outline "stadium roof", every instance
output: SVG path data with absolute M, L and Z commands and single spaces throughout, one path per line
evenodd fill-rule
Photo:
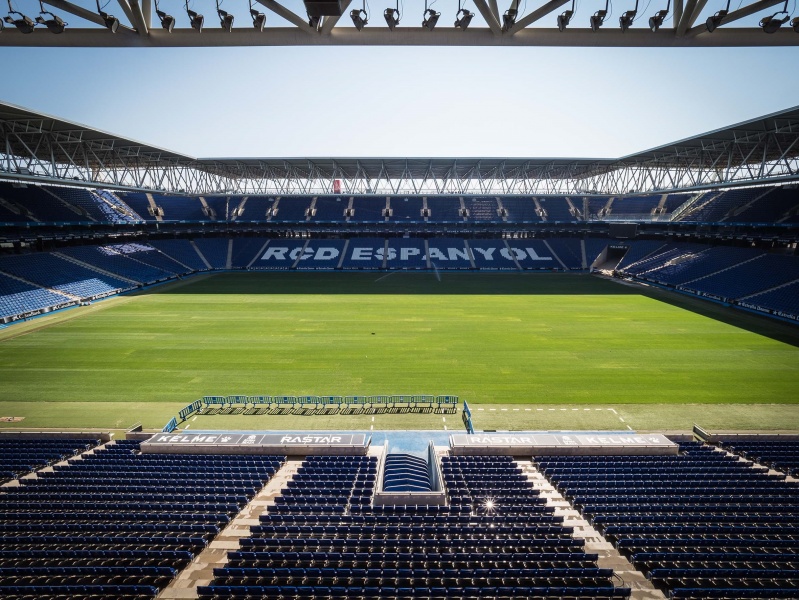
M 92 3 L 81 0 L 89 9 L 68 0 L 42 0 L 46 8 L 58 12 L 61 25 L 50 16 L 51 26 L 42 25 L 37 29 L 61 32 L 33 31 L 8 26 L 0 39 L 0 46 L 139 47 L 184 47 L 342 45 L 504 46 L 679 47 L 780 46 L 799 45 L 799 36 L 788 23 L 768 35 L 757 23 L 761 17 L 768 18 L 784 4 L 784 0 L 757 0 L 724 14 L 716 13 L 715 30 L 711 33 L 705 25 L 707 0 L 674 0 L 672 10 L 663 16 L 660 28 L 652 32 L 646 23 L 665 7 L 657 4 L 646 14 L 627 11 L 629 28 L 623 31 L 615 16 L 594 32 L 589 26 L 589 15 L 580 13 L 560 32 L 555 17 L 570 7 L 569 0 L 552 0 L 528 6 L 515 0 L 500 8 L 498 0 L 473 0 L 476 13 L 470 25 L 460 28 L 442 24 L 437 27 L 406 26 L 408 22 L 418 23 L 422 18 L 421 5 L 415 15 L 411 8 L 393 31 L 380 21 L 381 6 L 364 17 L 372 22 L 358 30 L 347 13 L 351 7 L 357 11 L 368 6 L 352 0 L 332 1 L 336 14 L 310 19 L 306 7 L 314 3 L 301 3 L 296 0 L 256 0 L 254 7 L 273 13 L 265 29 L 254 23 L 245 4 L 236 9 L 226 7 L 230 14 L 240 19 L 227 30 L 216 24 L 213 7 L 194 10 L 208 13 L 200 33 L 191 28 L 187 10 L 174 11 L 153 23 L 153 0 L 118 0 L 119 9 L 116 17 L 101 16 Z M 453 7 L 442 16 L 449 23 L 456 15 Z M 281 26 L 271 26 L 272 16 L 277 16 Z M 778 14 L 772 25 L 781 20 L 783 14 Z M 755 25 L 746 26 L 753 16 Z
M 166 150 L 8 104 L 0 104 L 0 130 L 3 136 L 3 150 L 0 154 L 0 177 L 123 188 L 198 194 L 238 193 L 255 194 L 331 193 L 334 180 L 340 180 L 345 193 L 597 193 L 614 194 L 785 181 L 799 178 L 799 106 L 620 158 L 196 158 Z

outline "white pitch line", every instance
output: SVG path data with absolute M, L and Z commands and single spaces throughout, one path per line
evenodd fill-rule
M 442 421 L 445 422 L 446 422 L 446 418 L 444 417 L 442 417 Z
M 554 408 L 550 408 L 547 410 L 551 411 L 555 411 L 555 410 Z
M 626 421 L 621 417 L 619 417 L 620 421 L 624 423 Z
M 444 430 L 446 431 L 447 430 L 447 426 L 445 424 L 444 426 Z
M 541 408 L 537 408 L 536 411 L 542 411 L 545 409 Z M 549 409 L 552 410 L 554 409 Z
M 482 408 L 477 408 L 478 411 L 484 411 L 484 409 Z
M 372 423 L 373 422 L 374 422 L 375 419 L 373 415 L 371 418 Z
M 628 424 L 627 426 L 628 430 L 633 431 L 632 426 L 631 428 Z
M 186 428 L 185 426 L 184 430 L 188 430 L 190 427 L 190 425 L 186 425 Z
M 370 425 L 370 430 L 373 430 L 373 425 Z
M 608 410 L 614 413 L 614 414 L 618 414 L 615 409 L 611 408 L 606 409 Z
M 503 411 L 507 411 L 509 409 L 505 408 L 503 408 L 499 410 Z
M 382 276 L 375 280 L 375 282 L 379 282 L 379 281 L 399 272 L 400 271 L 394 271 Z
M 560 411 L 565 411 L 568 409 L 562 408 L 561 407 Z
M 192 422 L 196 421 L 197 417 L 196 415 L 192 420 Z
M 573 408 L 572 411 L 578 411 L 579 409 L 577 408 Z
M 496 411 L 496 410 L 495 408 L 491 408 L 491 409 L 488 410 L 490 411 Z
M 586 411 L 590 411 L 592 409 L 588 408 L 585 408 L 582 410 Z
M 529 412 L 532 410 L 529 408 L 523 409 L 527 412 Z
M 511 410 L 515 411 L 519 411 L 521 409 L 515 408 Z
M 601 408 L 597 408 L 593 410 L 598 411 L 600 411 L 605 410 Z

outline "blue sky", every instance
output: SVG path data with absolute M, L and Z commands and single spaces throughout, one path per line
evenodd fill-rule
M 322 157 L 327 156 L 556 156 L 613 157 L 628 154 L 799 104 L 799 48 L 669 49 L 358 47 L 291 47 L 159 49 L 29 49 L 0 47 L 4 71 L 0 93 L 2 100 L 194 156 Z M 207 25 L 217 27 L 210 8 L 205 8 Z M 282 24 L 269 12 L 270 25 Z M 247 12 L 236 5 L 243 21 Z M 710 13 L 724 6 L 708 6 Z

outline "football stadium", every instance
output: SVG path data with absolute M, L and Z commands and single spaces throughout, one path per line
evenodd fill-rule
M 364 70 L 389 56 L 392 72 L 456 48 L 479 62 L 475 48 L 498 45 L 496 57 L 542 58 L 554 46 L 579 51 L 580 62 L 613 48 L 674 61 L 668 76 L 727 57 L 744 66 L 756 51 L 776 64 L 799 44 L 797 7 L 770 0 L 724 7 L 691 0 L 622 8 L 615 28 L 612 4 L 556 0 L 533 6 L 513 0 L 505 12 L 494 0 L 387 7 L 379 25 L 367 2 L 257 0 L 245 5 L 137 0 L 100 3 L 42 0 L 37 9 L 9 0 L 0 41 L 15 99 L 35 95 L 30 107 L 0 100 L 0 597 L 15 600 L 231 600 L 799 599 L 799 105 L 781 97 L 778 111 L 756 110 L 763 83 L 732 101 L 747 117 L 720 124 L 698 106 L 726 74 L 676 96 L 660 90 L 661 107 L 679 100 L 700 127 L 643 150 L 652 136 L 686 131 L 676 123 L 651 135 L 640 118 L 626 135 L 634 150 L 606 158 L 444 157 L 445 132 L 465 148 L 495 147 L 489 136 L 458 137 L 462 125 L 430 130 L 434 156 L 368 153 L 311 158 L 240 157 L 267 142 L 286 148 L 329 123 L 347 123 L 351 135 L 332 140 L 343 148 L 386 142 L 380 128 L 331 110 L 341 100 L 381 113 L 386 90 L 295 82 L 280 89 L 295 109 L 260 122 L 232 89 L 216 90 L 203 77 L 183 88 L 141 78 L 139 69 L 241 49 L 276 64 L 296 45 L 306 59 L 335 61 L 356 58 Z M 405 134 L 387 140 L 391 149 L 420 134 L 408 123 L 431 102 L 423 85 L 391 91 L 408 110 L 387 119 Z M 559 129 L 544 145 L 566 140 L 578 156 L 592 139 L 588 118 L 583 133 Z M 609 113 L 636 88 L 631 81 L 614 96 L 580 99 L 583 113 L 596 103 Z M 553 110 L 555 125 L 567 114 L 557 99 L 532 100 L 528 112 Z M 524 126 L 522 109 L 506 122 L 509 149 Z M 482 101 L 491 112 L 519 92 L 513 87 Z M 53 71 L 35 84 L 16 75 L 52 63 Z M 248 102 L 264 99 L 266 77 L 249 82 Z M 195 157 L 228 141 L 238 150 L 218 158 Z M 406 10 L 419 12 L 423 27 L 399 24 Z M 311 123 L 281 138 L 279 121 Z M 214 123 L 199 123 L 189 104 L 201 104 Z M 148 98 L 144 112 L 133 113 L 131 96 Z M 134 140 L 136 130 L 159 132 L 151 142 Z M 442 10 L 456 25 L 437 26 Z M 481 84 L 462 89 L 479 97 Z M 136 87 L 117 86 L 124 74 Z

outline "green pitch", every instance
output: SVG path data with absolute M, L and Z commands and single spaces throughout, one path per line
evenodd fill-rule
M 794 328 L 705 303 L 633 288 L 585 275 L 442 273 L 440 282 L 433 274 L 315 273 L 243 273 L 198 277 L 7 328 L 0 336 L 0 416 L 13 416 L 31 406 L 18 426 L 79 426 L 103 415 L 105 426 L 128 426 L 124 404 L 115 412 L 111 403 L 137 402 L 144 412 L 138 420 L 164 422 L 187 403 L 206 394 L 291 395 L 452 394 L 476 404 L 509 406 L 509 423 L 522 422 L 525 410 L 513 411 L 514 404 L 547 407 L 700 404 L 787 404 L 799 402 L 799 332 Z M 46 418 L 30 403 L 49 401 Z M 781 415 L 782 428 L 799 427 L 789 419 Z

